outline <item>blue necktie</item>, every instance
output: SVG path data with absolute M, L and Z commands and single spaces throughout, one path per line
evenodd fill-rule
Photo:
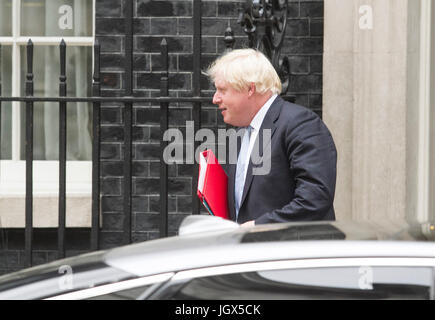
M 247 155 L 248 151 L 251 132 L 253 128 L 249 126 L 244 129 L 245 131 L 243 136 L 242 143 L 238 158 L 236 170 L 235 185 L 235 199 L 236 221 L 237 221 L 244 187 L 245 179 L 245 170 L 247 163 Z

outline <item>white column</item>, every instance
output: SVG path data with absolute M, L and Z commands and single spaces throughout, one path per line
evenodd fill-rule
M 428 168 L 422 166 L 422 159 L 428 159 L 428 148 L 422 148 L 421 92 L 421 5 L 420 0 L 325 0 L 323 117 L 334 137 L 338 151 L 338 176 L 335 206 L 338 219 L 368 220 L 387 226 L 400 226 L 406 221 L 422 220 L 427 217 L 427 211 L 416 213 L 421 190 L 420 178 L 429 175 Z
M 431 58 L 431 64 L 430 68 L 431 72 L 430 85 L 430 118 L 431 122 L 429 136 L 430 134 L 430 153 L 429 164 L 430 168 L 429 191 L 429 204 L 428 208 L 429 212 L 429 219 L 433 221 L 435 218 L 435 3 L 431 3 Z
M 350 217 L 352 213 L 352 192 L 350 188 L 352 184 L 353 124 L 353 65 L 354 61 L 353 48 L 353 38 L 354 18 L 352 14 L 354 7 L 353 1 L 333 0 L 325 0 L 324 18 L 323 95 L 323 118 L 331 131 L 338 151 L 337 180 L 335 202 L 335 209 L 338 220 Z

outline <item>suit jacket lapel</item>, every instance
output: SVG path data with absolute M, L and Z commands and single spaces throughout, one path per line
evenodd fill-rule
M 263 152 L 268 145 L 271 141 L 276 129 L 275 123 L 279 116 L 284 101 L 278 96 L 272 104 L 269 109 L 264 118 L 256 139 L 253 150 L 258 150 L 260 159 L 264 156 Z M 253 178 L 253 164 L 252 159 L 250 159 L 246 176 L 243 193 L 241 201 L 240 208 L 241 208 L 250 188 Z M 263 138 L 265 130 L 271 130 L 271 139 L 268 141 L 266 141 L 267 144 L 263 146 Z M 233 191 L 234 189 L 234 179 L 233 181 Z

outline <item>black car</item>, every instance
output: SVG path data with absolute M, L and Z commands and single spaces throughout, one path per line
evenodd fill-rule
M 400 232 L 390 232 L 362 222 L 319 222 L 274 224 L 244 228 L 235 223 L 215 217 L 198 215 L 186 218 L 179 230 L 179 236 L 129 245 L 105 251 L 96 252 L 57 261 L 0 277 L 0 299 L 219 299 L 232 300 L 329 299 L 434 299 L 435 237 L 435 224 L 428 223 L 410 227 Z

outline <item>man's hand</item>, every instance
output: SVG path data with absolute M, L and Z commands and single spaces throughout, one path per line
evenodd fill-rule
M 255 226 L 255 220 L 251 220 L 251 221 L 246 222 L 241 225 L 241 227 L 251 227 Z

